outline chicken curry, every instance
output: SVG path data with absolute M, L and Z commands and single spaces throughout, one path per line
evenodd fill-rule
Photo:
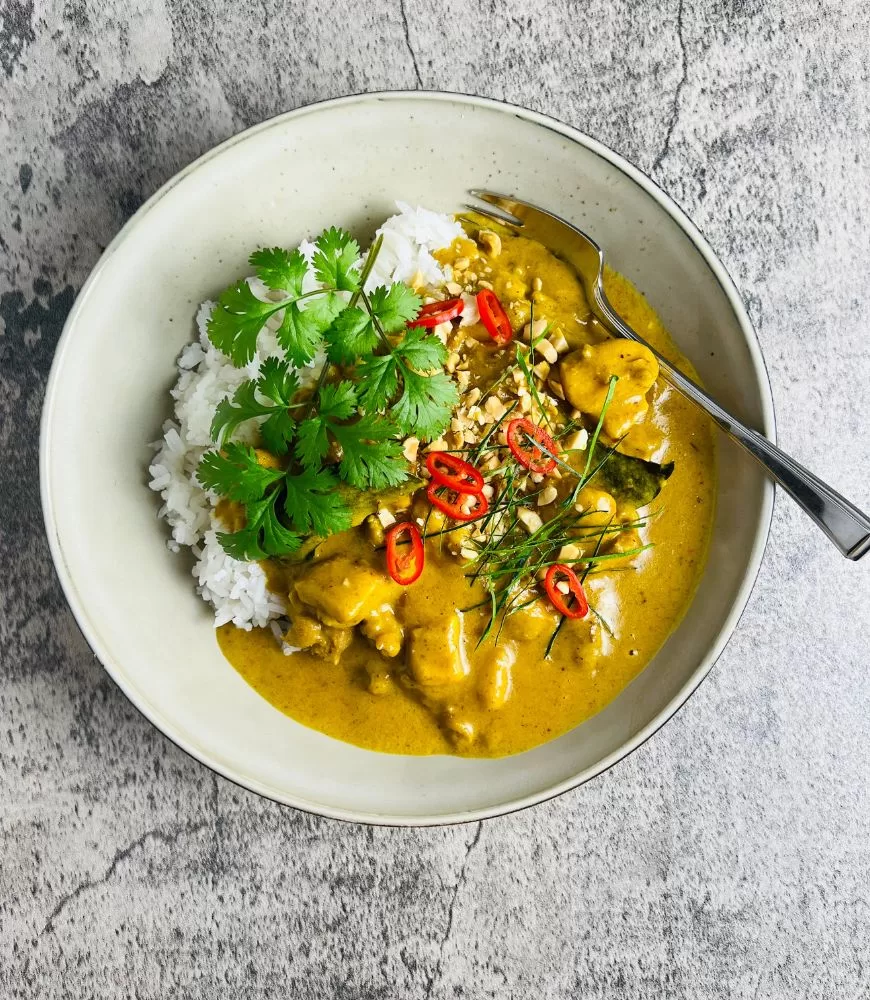
M 714 511 L 715 443 L 707 419 L 659 380 L 655 357 L 642 346 L 608 337 L 592 318 L 576 275 L 541 245 L 521 237 L 468 225 L 468 235 L 437 255 L 451 280 L 441 289 L 419 289 L 448 353 L 446 367 L 460 399 L 447 430 L 435 442 L 409 436 L 402 445 L 416 475 L 401 486 L 357 498 L 353 527 L 304 546 L 291 557 L 263 561 L 271 590 L 287 599 L 283 649 L 268 627 L 246 631 L 227 625 L 217 631 L 221 650 L 243 677 L 274 706 L 300 722 L 343 741 L 381 752 L 495 757 L 524 751 L 563 733 L 601 710 L 644 668 L 676 625 L 691 599 L 704 561 Z M 604 281 L 613 307 L 661 353 L 693 375 L 650 306 L 626 279 L 610 271 Z M 443 306 L 476 297 L 479 316 L 460 321 Z M 231 528 L 238 512 L 224 502 L 221 515 Z M 264 466 L 279 461 L 264 447 L 258 453 Z

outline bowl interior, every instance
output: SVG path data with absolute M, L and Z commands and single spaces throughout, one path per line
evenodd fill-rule
M 704 245 L 661 194 L 612 154 L 547 119 L 490 102 L 435 95 L 381 95 L 333 102 L 292 113 L 235 138 L 183 172 L 142 208 L 107 251 L 71 313 L 53 368 L 43 422 L 42 471 L 46 522 L 55 561 L 73 610 L 93 648 L 122 689 L 161 730 L 198 758 L 241 784 L 282 801 L 333 816 L 419 824 L 490 815 L 546 797 L 603 769 L 642 740 L 678 706 L 709 669 L 746 602 L 769 521 L 771 491 L 755 468 L 725 441 L 721 446 L 718 509 L 707 572 L 683 622 L 647 670 L 597 717 L 545 746 L 515 757 L 496 761 L 378 755 L 337 742 L 285 718 L 246 685 L 219 653 L 208 610 L 194 594 L 189 558 L 167 551 L 165 526 L 157 521 L 158 498 L 147 489 L 148 441 L 155 440 L 168 413 L 175 355 L 192 336 L 194 309 L 245 270 L 247 253 L 257 245 L 291 245 L 328 224 L 344 224 L 366 239 L 399 199 L 449 212 L 459 209 L 474 186 L 518 193 L 575 221 L 605 245 L 610 262 L 643 290 L 715 396 L 751 425 L 772 430 L 770 395 L 756 343 L 732 287 Z

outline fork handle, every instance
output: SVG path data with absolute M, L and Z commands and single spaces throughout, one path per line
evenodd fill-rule
M 602 289 L 597 289 L 597 304 L 615 334 L 642 344 L 652 351 L 658 361 L 663 378 L 708 414 L 720 428 L 757 460 L 777 482 L 823 531 L 845 557 L 857 561 L 870 550 L 870 517 L 759 433 L 741 423 L 713 399 L 696 383 L 681 372 L 622 321 L 606 299 Z

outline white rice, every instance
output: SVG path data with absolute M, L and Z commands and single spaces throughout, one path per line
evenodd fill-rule
M 163 503 L 158 513 L 172 529 L 167 546 L 174 552 L 188 546 L 196 558 L 193 570 L 197 592 L 215 608 L 215 627 L 231 622 L 244 630 L 266 625 L 284 616 L 287 611 L 280 597 L 267 590 L 265 573 L 258 564 L 238 561 L 225 554 L 216 535 L 225 529 L 214 513 L 218 497 L 202 489 L 194 476 L 203 453 L 213 446 L 210 429 L 216 406 L 244 380 L 255 377 L 263 360 L 280 352 L 274 333 L 265 329 L 260 335 L 255 356 L 246 369 L 238 369 L 210 343 L 205 326 L 215 303 L 206 301 L 196 315 L 198 339 L 184 348 L 177 361 L 179 377 L 173 389 L 174 416 L 163 425 L 163 438 L 154 444 L 156 455 L 150 467 L 150 487 L 161 494 Z M 397 281 L 409 281 L 419 273 L 427 285 L 441 286 L 447 278 L 432 252 L 450 245 L 463 231 L 451 217 L 398 202 L 399 213 L 387 220 L 377 233 L 385 235 L 383 245 L 367 284 L 367 289 Z M 259 419 L 245 422 L 234 435 L 234 440 L 255 441 Z M 323 359 L 316 359 L 300 375 L 302 384 L 315 378 Z M 255 279 L 248 279 L 255 294 L 265 298 L 265 288 Z M 299 249 L 310 259 L 314 251 L 313 244 L 304 240 Z M 310 271 L 302 288 L 306 292 L 318 286 Z

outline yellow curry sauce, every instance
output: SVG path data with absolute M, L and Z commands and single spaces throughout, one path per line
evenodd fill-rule
M 437 536 L 426 539 L 426 566 L 418 582 L 403 589 L 384 572 L 384 552 L 363 526 L 325 540 L 307 563 L 264 563 L 273 591 L 291 595 L 290 614 L 302 612 L 286 640 L 305 646 L 305 624 L 318 631 L 319 656 L 307 650 L 284 656 L 270 629 L 241 630 L 227 624 L 217 631 L 222 652 L 247 681 L 275 707 L 304 724 L 346 742 L 384 752 L 495 757 L 524 751 L 563 733 L 601 710 L 644 668 L 678 622 L 693 595 L 704 561 L 714 508 L 715 454 L 710 423 L 686 401 L 657 381 L 644 395 L 631 394 L 632 372 L 643 377 L 643 365 L 622 342 L 607 341 L 590 316 L 576 275 L 536 242 L 503 236 L 494 247 L 481 236 L 458 241 L 441 260 L 488 283 L 504 304 L 517 335 L 533 315 L 564 335 L 569 351 L 560 361 L 567 389 L 569 375 L 577 392 L 598 392 L 590 378 L 595 365 L 618 369 L 617 393 L 604 423 L 605 439 L 628 455 L 674 463 L 673 473 L 649 508 L 655 513 L 636 534 L 652 548 L 602 566 L 584 584 L 593 612 L 581 620 L 566 620 L 548 659 L 543 655 L 559 617 L 543 598 L 504 620 L 499 636 L 477 644 L 489 617 L 482 585 L 469 579 L 469 566 Z M 622 276 L 609 271 L 605 284 L 613 307 L 658 350 L 693 375 L 645 298 Z M 480 325 L 463 329 L 472 384 L 490 385 L 511 354 L 496 349 Z M 622 508 L 598 489 L 602 521 Z M 595 353 L 580 354 L 583 344 L 592 344 Z M 410 512 L 421 513 L 419 495 Z

